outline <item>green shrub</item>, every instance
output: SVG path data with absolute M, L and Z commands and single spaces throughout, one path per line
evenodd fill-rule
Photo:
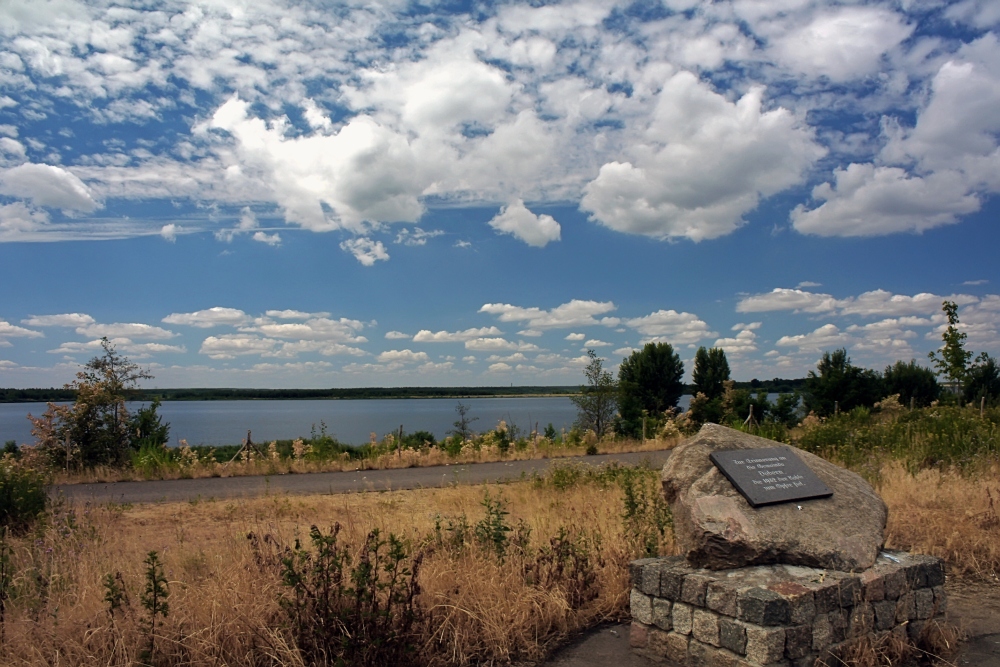
M 22 533 L 29 529 L 35 520 L 47 509 L 49 500 L 46 490 L 47 479 L 45 474 L 10 459 L 0 460 L 0 526 L 14 533 Z

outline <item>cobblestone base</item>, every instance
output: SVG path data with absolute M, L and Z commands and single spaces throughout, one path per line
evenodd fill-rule
M 879 557 L 875 566 L 859 574 L 784 565 L 759 566 L 717 571 L 692 568 L 683 557 L 644 559 L 631 562 L 631 646 L 650 658 L 665 659 L 688 666 L 728 667 L 805 666 L 838 653 L 862 638 L 876 639 L 889 632 L 914 641 L 928 620 L 945 612 L 943 560 L 933 557 L 886 551 Z

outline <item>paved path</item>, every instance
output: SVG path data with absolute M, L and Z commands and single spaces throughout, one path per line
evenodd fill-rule
M 52 488 L 52 494 L 61 494 L 68 499 L 80 502 L 88 501 L 130 503 L 184 501 L 195 499 L 246 497 L 275 493 L 304 494 L 332 494 L 365 491 L 442 487 L 452 484 L 472 484 L 518 480 L 535 472 L 542 473 L 553 463 L 563 464 L 577 462 L 598 465 L 612 461 L 634 465 L 646 460 L 654 467 L 661 467 L 669 455 L 669 451 L 660 451 L 488 463 L 437 466 L 399 469 L 216 478 L 61 485 Z

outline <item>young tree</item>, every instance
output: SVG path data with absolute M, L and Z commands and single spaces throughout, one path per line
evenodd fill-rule
M 588 384 L 581 387 L 581 393 L 570 398 L 578 410 L 577 426 L 584 430 L 593 430 L 600 438 L 606 433 L 614 418 L 617 410 L 617 387 L 613 375 L 603 368 L 603 361 L 593 349 L 588 349 L 587 354 L 590 360 L 584 371 Z
M 822 417 L 833 414 L 837 405 L 841 411 L 849 411 L 858 406 L 872 407 L 883 395 L 881 377 L 877 372 L 852 365 L 844 348 L 832 352 L 824 352 L 815 372 L 809 371 L 806 381 L 805 408 Z
M 938 398 L 940 388 L 933 371 L 920 366 L 913 360 L 907 363 L 900 360 L 893 365 L 886 367 L 883 375 L 884 391 L 886 395 L 899 394 L 899 400 L 902 405 L 909 406 L 912 400 L 913 404 L 918 407 L 925 407 Z
M 1000 366 L 995 359 L 985 353 L 981 353 L 978 359 L 970 368 L 967 373 L 963 396 L 964 401 L 977 406 L 984 397 L 988 404 L 994 404 L 1000 397 Z
M 470 426 L 472 422 L 478 420 L 478 417 L 468 417 L 470 407 L 463 404 L 459 401 L 456 406 L 455 410 L 459 418 L 453 423 L 454 429 L 449 432 L 460 437 L 463 443 L 470 439 L 472 432 Z
M 962 386 L 965 381 L 969 363 L 972 357 L 972 352 L 965 349 L 967 334 L 959 330 L 958 308 L 955 302 L 949 301 L 943 301 L 942 308 L 948 318 L 948 327 L 942 335 L 943 344 L 939 351 L 928 352 L 928 356 L 937 369 L 937 374 L 944 377 L 952 389 L 957 392 L 961 392 Z
M 637 437 L 642 433 L 643 411 L 657 419 L 667 410 L 676 407 L 683 392 L 682 378 L 684 371 L 683 363 L 669 343 L 648 343 L 640 350 L 634 352 L 621 363 L 618 376 L 618 400 L 620 415 L 620 431 L 626 436 Z
M 693 371 L 693 381 L 696 393 L 703 393 L 710 400 L 720 398 L 724 390 L 724 382 L 730 379 L 730 368 L 724 350 L 720 348 L 707 349 L 702 345 L 695 355 Z
M 33 433 L 42 449 L 50 452 L 55 460 L 68 464 L 71 459 L 78 460 L 85 466 L 102 464 L 120 465 L 128 461 L 130 453 L 138 444 L 125 403 L 128 394 L 138 386 L 139 380 L 153 378 L 151 374 L 118 353 L 114 345 L 106 338 L 101 338 L 103 354 L 90 360 L 77 375 L 77 379 L 66 387 L 76 390 L 76 398 L 73 406 L 57 406 L 49 403 L 49 409 L 39 418 L 29 417 L 34 424 Z

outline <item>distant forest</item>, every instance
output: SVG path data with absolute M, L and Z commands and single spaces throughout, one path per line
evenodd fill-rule
M 156 398 L 162 401 L 254 400 L 338 400 L 417 398 L 476 398 L 514 396 L 540 396 L 567 395 L 579 393 L 581 386 L 567 386 L 440 387 L 387 387 L 308 389 L 261 389 L 205 388 L 145 389 L 130 393 L 129 400 L 150 401 Z M 0 389 L 0 403 L 42 402 L 49 401 L 73 401 L 76 395 L 74 390 L 66 388 Z M 789 393 L 803 388 L 805 379 L 769 379 L 734 383 L 737 389 L 763 390 L 769 393 Z M 693 385 L 685 385 L 685 393 L 691 393 Z

